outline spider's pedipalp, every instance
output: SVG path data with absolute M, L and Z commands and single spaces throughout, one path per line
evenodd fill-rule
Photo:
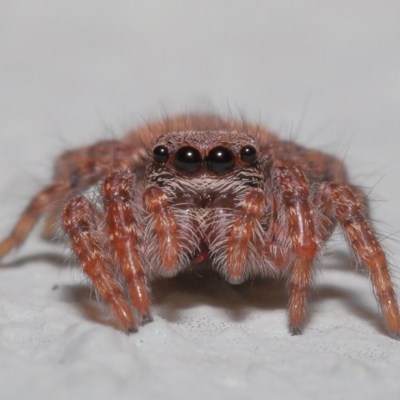
M 226 261 L 227 273 L 231 282 L 242 282 L 245 278 L 245 268 L 249 258 L 249 250 L 251 250 L 254 241 L 258 242 L 252 250 L 261 249 L 263 245 L 263 240 L 259 241 L 261 235 L 258 231 L 262 231 L 260 226 L 256 226 L 257 221 L 261 220 L 265 211 L 265 205 L 266 199 L 265 195 L 261 189 L 252 189 L 247 194 L 242 204 L 240 212 L 233 224 L 231 230 L 228 234 L 227 244 Z
M 178 226 L 173 214 L 169 208 L 168 199 L 164 192 L 156 186 L 148 186 L 145 190 L 143 196 L 143 201 L 145 209 L 154 219 L 154 230 L 157 238 L 161 260 L 163 266 L 167 272 L 173 270 L 177 263 L 179 255 L 179 241 Z
M 187 209 L 181 203 L 177 205 L 171 205 L 171 200 L 165 192 L 159 187 L 150 183 L 144 190 L 143 195 L 143 206 L 147 214 L 144 224 L 143 240 L 145 256 L 149 266 L 148 273 L 151 277 L 156 276 L 173 276 L 183 269 L 188 266 L 192 255 L 198 251 L 200 246 L 200 238 L 198 234 L 198 224 L 196 210 L 188 206 Z

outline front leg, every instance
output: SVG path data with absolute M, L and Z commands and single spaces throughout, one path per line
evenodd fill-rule
M 279 248 L 284 252 L 289 263 L 289 322 L 292 333 L 297 334 L 301 333 L 306 311 L 307 299 L 312 277 L 312 272 L 316 253 L 318 249 L 312 209 L 309 200 L 309 192 L 307 180 L 302 172 L 294 167 L 276 166 L 271 171 L 274 190 L 274 195 L 277 200 L 278 206 L 277 225 L 279 234 L 277 241 L 283 245 Z
M 107 176 L 102 185 L 102 191 L 105 215 L 92 204 L 89 200 L 82 196 L 70 201 L 65 208 L 63 214 L 63 226 L 70 239 L 72 249 L 76 256 L 84 272 L 90 279 L 97 292 L 107 303 L 124 328 L 129 332 L 133 332 L 137 330 L 138 325 L 151 321 L 149 292 L 146 283 L 142 258 L 139 250 L 140 240 L 138 233 L 138 223 L 135 215 L 138 211 L 134 201 L 134 178 L 131 172 L 125 171 L 116 171 Z M 131 312 L 130 300 L 133 304 L 135 313 Z
M 140 322 L 143 324 L 152 320 L 150 313 L 150 300 L 143 265 L 144 263 L 139 250 L 140 242 L 138 223 L 134 213 L 138 211 L 135 205 L 134 192 L 134 175 L 128 171 L 117 171 L 109 175 L 103 182 L 103 195 L 107 229 L 109 234 L 111 245 L 115 252 L 115 258 L 119 269 L 126 283 L 130 297 L 134 305 L 140 316 Z
M 121 286 L 116 277 L 113 271 L 111 261 L 108 252 L 108 246 L 103 234 L 99 228 L 98 211 L 90 201 L 84 197 L 80 196 L 70 201 L 66 206 L 62 216 L 63 226 L 70 239 L 71 247 L 79 262 L 85 274 L 88 276 L 100 297 L 104 299 L 120 322 L 127 331 L 131 332 L 137 330 L 137 323 L 131 311 L 129 303 L 125 299 Z

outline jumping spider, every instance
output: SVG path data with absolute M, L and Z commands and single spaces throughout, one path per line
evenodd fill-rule
M 391 335 L 400 338 L 400 315 L 393 286 L 384 254 L 369 221 L 366 195 L 349 183 L 342 163 L 334 157 L 280 139 L 262 127 L 221 118 L 215 115 L 187 115 L 163 120 L 134 131 L 121 140 L 103 141 L 90 146 L 65 153 L 57 160 L 53 182 L 34 197 L 7 238 L 0 245 L 0 258 L 23 242 L 40 217 L 47 213 L 44 235 L 52 236 L 55 221 L 61 214 L 62 226 L 69 239 L 72 250 L 100 297 L 104 299 L 125 330 L 131 332 L 151 320 L 148 282 L 156 276 L 173 277 L 192 263 L 201 263 L 206 260 L 230 283 L 237 284 L 253 276 L 286 276 L 288 280 L 289 302 L 288 309 L 290 330 L 294 334 L 300 333 L 304 322 L 308 294 L 316 259 L 338 223 L 358 261 L 369 268 L 374 291 Z M 81 193 L 94 185 L 99 185 L 100 200 L 95 204 Z

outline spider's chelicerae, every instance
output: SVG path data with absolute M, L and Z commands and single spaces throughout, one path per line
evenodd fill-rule
M 305 319 L 307 298 L 318 255 L 338 223 L 357 259 L 369 269 L 374 291 L 391 335 L 400 338 L 400 315 L 395 293 L 383 251 L 369 221 L 366 196 L 349 183 L 342 163 L 332 156 L 281 140 L 262 127 L 220 118 L 214 115 L 186 115 L 157 122 L 136 130 L 121 140 L 103 141 L 87 147 L 67 152 L 57 160 L 53 182 L 34 197 L 10 234 L 0 245 L 0 258 L 22 243 L 40 217 L 47 213 L 45 235 L 51 236 L 55 220 L 61 215 L 63 229 L 68 237 L 72 250 L 100 297 L 104 299 L 125 330 L 131 332 L 151 320 L 148 284 L 153 277 L 174 276 L 191 264 L 206 261 L 229 282 L 237 284 L 253 276 L 287 276 L 289 301 L 288 308 L 290 330 L 295 334 L 300 333 Z M 101 200 L 95 204 L 81 193 L 93 185 L 98 185 Z

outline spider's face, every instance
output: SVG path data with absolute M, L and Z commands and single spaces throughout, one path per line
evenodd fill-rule
M 153 149 L 152 158 L 147 173 L 147 183 L 153 183 L 160 187 L 173 198 L 185 194 L 201 202 L 206 198 L 220 196 L 236 196 L 244 193 L 251 187 L 262 187 L 265 180 L 262 170 L 258 146 L 253 137 L 243 133 L 219 131 L 195 131 L 191 132 L 176 132 L 160 137 Z

